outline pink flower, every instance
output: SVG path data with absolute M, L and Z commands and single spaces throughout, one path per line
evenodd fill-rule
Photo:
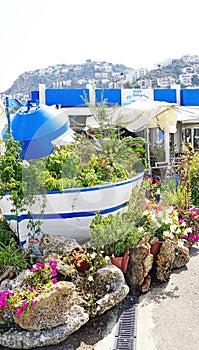
M 36 265 L 37 268 L 44 269 L 45 268 L 45 264 L 37 262 Z
M 186 221 L 184 217 L 183 219 L 180 219 L 179 221 L 180 226 L 181 225 Z
M 57 279 L 53 278 L 55 279 L 52 279 L 52 283 L 54 284 L 58 283 Z
M 36 303 L 36 301 L 34 300 L 31 301 L 31 306 L 34 306 Z
M 27 301 L 25 300 L 21 303 L 23 303 L 23 308 L 24 310 L 27 306 Z
M 57 266 L 57 261 L 53 260 L 50 260 L 48 263 L 52 271 L 52 276 L 54 276 L 54 278 L 57 274 L 56 268 Z
M 14 294 L 11 292 L 7 290 L 3 291 L 5 292 L 5 294 L 9 296 L 13 296 Z
M 24 311 L 23 308 L 18 308 L 16 313 L 17 317 L 20 317 L 23 311 Z
M 55 276 L 53 277 L 57 276 L 57 272 L 56 269 L 52 269 L 52 276 Z

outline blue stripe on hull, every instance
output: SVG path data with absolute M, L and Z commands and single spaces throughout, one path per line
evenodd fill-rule
M 85 212 L 78 212 L 62 213 L 58 213 L 46 214 L 42 215 L 42 219 L 40 215 L 36 214 L 31 215 L 31 216 L 27 214 L 23 214 L 18 216 L 14 215 L 5 215 L 5 218 L 8 220 L 15 220 L 18 222 L 20 222 L 26 220 L 32 219 L 37 220 L 35 219 L 43 220 L 62 219 L 66 219 L 82 217 L 87 217 L 94 216 L 97 214 L 109 214 L 125 207 L 128 203 L 128 201 L 117 206 L 111 208 L 100 210 Z

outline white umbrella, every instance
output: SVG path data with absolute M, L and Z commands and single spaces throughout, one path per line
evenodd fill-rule
M 119 107 L 115 112 L 115 122 L 118 122 L 123 125 L 130 131 L 138 131 L 142 130 L 146 128 L 152 128 L 159 127 L 163 130 L 167 132 L 174 133 L 176 132 L 176 125 L 178 117 L 179 112 L 178 111 L 179 107 L 175 104 L 164 102 L 155 101 L 149 100 L 139 100 L 127 105 Z

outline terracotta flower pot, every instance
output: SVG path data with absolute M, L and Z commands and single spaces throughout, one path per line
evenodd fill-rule
M 128 264 L 129 260 L 129 251 L 127 250 L 124 255 L 125 256 L 119 257 L 117 257 L 111 258 L 111 263 L 116 266 L 124 273 L 128 272 L 127 271 Z
M 156 242 L 151 245 L 150 252 L 154 257 L 155 258 L 156 258 L 160 250 L 162 243 L 162 241 L 158 241 Z

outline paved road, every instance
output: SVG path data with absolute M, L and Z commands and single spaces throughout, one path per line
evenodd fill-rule
M 138 306 L 137 329 L 137 339 L 136 350 L 199 350 L 199 247 L 195 247 L 190 249 L 190 260 L 186 267 L 173 271 L 171 276 L 169 282 L 156 286 L 152 287 L 148 293 L 140 297 Z

